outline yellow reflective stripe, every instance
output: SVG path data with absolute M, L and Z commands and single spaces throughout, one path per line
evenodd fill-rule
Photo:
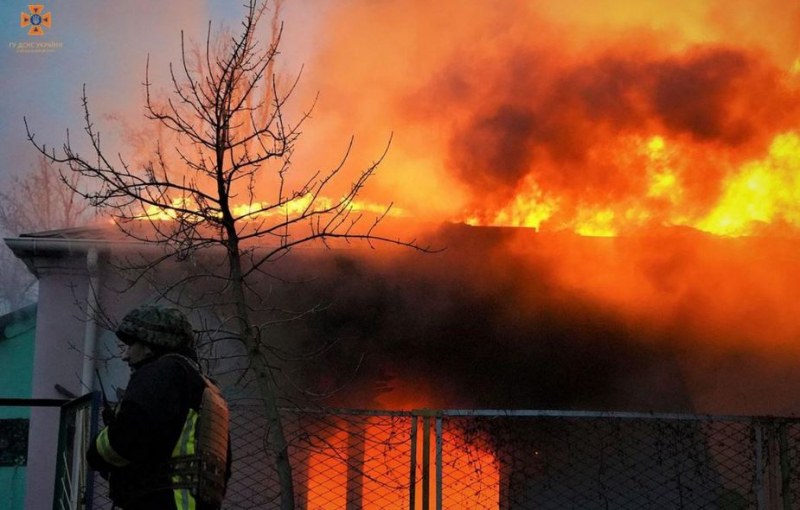
M 114 450 L 110 443 L 108 428 L 107 427 L 102 429 L 97 438 L 96 443 L 98 452 L 106 462 L 116 467 L 123 467 L 129 464 L 131 462 L 119 454 Z
M 174 498 L 177 510 L 196 510 L 196 500 L 187 489 L 174 489 Z
M 173 450 L 172 454 L 172 458 L 195 454 L 196 440 L 195 434 L 196 424 L 198 417 L 198 413 L 194 409 L 190 409 L 182 430 L 180 437 Z
M 196 452 L 196 425 L 198 417 L 197 411 L 190 409 L 186 419 L 178 441 L 173 448 L 172 458 L 192 455 Z M 173 489 L 176 508 L 180 510 L 196 510 L 196 500 L 188 489 Z M 178 483 L 181 481 L 180 476 L 172 475 L 172 481 Z

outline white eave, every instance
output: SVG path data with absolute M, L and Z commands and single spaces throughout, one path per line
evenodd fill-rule
M 98 228 L 76 228 L 36 233 L 22 234 L 16 237 L 4 238 L 4 242 L 11 249 L 15 256 L 22 260 L 31 272 L 38 278 L 39 274 L 37 260 L 79 257 L 84 258 L 88 252 L 101 253 L 108 252 L 113 246 L 126 245 L 142 245 L 142 243 L 121 239 L 117 239 L 108 236 L 108 231 Z

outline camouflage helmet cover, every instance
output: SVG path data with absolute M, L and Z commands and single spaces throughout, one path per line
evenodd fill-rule
M 154 346 L 176 349 L 193 344 L 194 337 L 191 325 L 186 317 L 179 309 L 160 305 L 149 304 L 140 306 L 128 312 L 122 320 L 116 332 L 117 337 L 128 346 L 137 341 Z

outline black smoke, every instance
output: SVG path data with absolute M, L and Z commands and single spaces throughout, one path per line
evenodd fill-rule
M 383 391 L 412 392 L 423 386 L 428 393 L 419 400 L 444 407 L 687 410 L 691 407 L 673 351 L 642 339 L 652 333 L 633 330 L 611 312 L 550 280 L 548 262 L 511 254 L 505 244 L 516 234 L 511 230 L 450 226 L 437 235 L 448 249 L 436 254 L 404 253 L 378 258 L 356 253 L 336 253 L 313 264 L 322 277 L 307 287 L 310 304 L 327 302 L 327 306 L 286 336 L 300 338 L 308 353 L 318 341 L 333 346 L 301 371 L 303 379 L 320 394 L 337 389 L 323 402 L 329 405 L 373 407 Z
M 634 181 L 636 172 L 612 158 L 614 152 L 631 153 L 633 148 L 614 148 L 620 139 L 631 135 L 650 136 L 656 133 L 698 149 L 685 177 L 690 186 L 701 181 L 719 181 L 727 163 L 734 165 L 763 153 L 775 133 L 796 125 L 797 93 L 782 79 L 783 73 L 754 51 L 709 45 L 671 53 L 643 48 L 615 47 L 581 56 L 523 50 L 513 51 L 504 59 L 485 59 L 472 66 L 449 65 L 412 97 L 415 106 L 428 117 L 461 111 L 465 119 L 454 126 L 449 135 L 448 165 L 451 172 L 472 188 L 479 200 L 509 199 L 529 175 L 547 192 L 591 201 L 611 193 L 643 194 Z M 452 93 L 454 83 L 460 83 L 459 93 Z M 705 186 L 697 195 L 709 192 Z

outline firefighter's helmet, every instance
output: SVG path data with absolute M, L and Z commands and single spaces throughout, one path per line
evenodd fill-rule
M 183 312 L 176 308 L 152 304 L 147 304 L 138 307 L 130 311 L 122 320 L 117 330 L 116 334 L 121 341 L 128 345 L 137 341 L 154 346 L 170 349 L 178 349 L 185 346 L 189 346 L 195 341 L 191 325 Z

